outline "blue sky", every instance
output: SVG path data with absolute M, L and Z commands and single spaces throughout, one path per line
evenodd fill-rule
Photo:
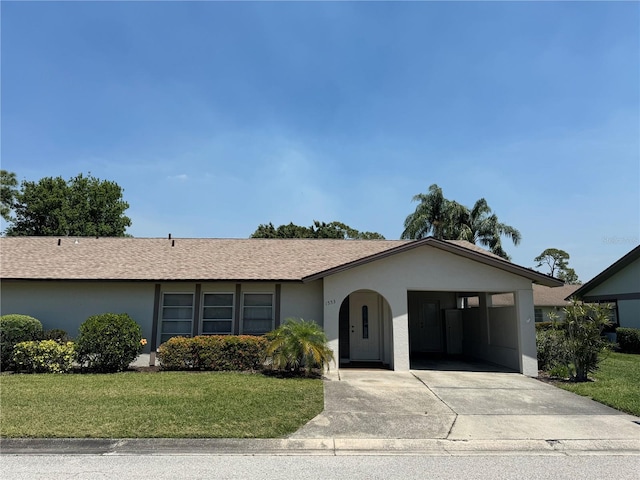
M 111 2 L 3 2 L 1 6 L 1 160 L 2 168 L 16 172 L 20 180 L 56 176 L 70 178 L 82 172 L 121 184 L 133 223 L 128 233 L 141 237 L 248 237 L 259 224 L 339 220 L 359 230 L 378 231 L 390 239 L 399 238 L 404 219 L 415 207 L 410 198 L 435 183 L 443 188 L 445 196 L 470 206 L 483 196 L 502 221 L 522 231 L 521 245 L 505 244 L 515 263 L 531 267 L 535 256 L 548 247 L 565 249 L 580 278 L 586 281 L 640 243 L 640 4 L 624 2 L 325 3 Z

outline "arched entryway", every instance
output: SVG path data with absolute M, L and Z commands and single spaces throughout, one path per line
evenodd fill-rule
M 339 314 L 339 338 L 340 366 L 354 365 L 381 366 L 389 366 L 392 361 L 392 318 L 390 306 L 384 297 L 377 292 L 370 290 L 359 290 L 351 293 L 342 302 Z

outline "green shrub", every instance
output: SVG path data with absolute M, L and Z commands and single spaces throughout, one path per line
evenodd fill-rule
M 551 373 L 553 369 L 557 372 L 564 369 L 557 370 L 557 367 L 566 365 L 568 356 L 565 341 L 564 331 L 554 329 L 539 329 L 536 333 L 538 368 Z
M 39 341 L 31 341 L 18 343 L 14 348 L 13 359 L 17 371 L 32 373 L 64 373 L 69 372 L 72 368 L 72 364 L 75 359 L 75 347 L 73 342 L 60 343 L 55 340 L 43 340 Z
M 163 369 L 168 370 L 200 370 L 223 371 L 251 371 L 261 369 L 264 361 L 267 342 L 264 337 L 243 335 L 239 336 L 225 335 L 213 335 L 209 336 L 199 336 L 191 338 L 179 337 L 172 337 L 166 342 L 159 346 L 157 354 Z
M 200 361 L 201 367 L 214 370 L 223 370 L 244 371 L 261 369 L 264 363 L 266 352 L 267 342 L 266 338 L 259 336 L 242 335 L 240 336 L 225 336 L 217 337 L 222 340 L 219 345 L 219 357 L 213 355 L 209 358 L 201 354 Z
M 20 314 L 8 314 L 0 317 L 0 370 L 6 370 L 13 367 L 12 360 L 14 346 L 21 342 L 36 340 L 40 339 L 43 332 L 41 321 L 29 316 Z
M 66 331 L 61 329 L 51 329 L 45 331 L 42 336 L 42 340 L 53 340 L 59 343 L 66 343 L 70 341 L 70 339 Z
M 535 325 L 536 331 L 545 330 L 563 330 L 566 328 L 566 324 L 562 321 L 554 320 L 555 321 L 536 322 Z M 554 317 L 554 313 L 551 313 L 550 316 Z
M 617 342 L 619 346 L 621 351 L 625 353 L 640 353 L 640 329 L 620 327 L 616 329 Z
M 132 318 L 125 314 L 104 313 L 90 317 L 80 326 L 80 332 L 76 342 L 76 348 L 78 356 L 78 361 L 82 366 L 94 371 L 108 373 L 122 371 L 138 356 L 143 347 L 142 331 L 140 327 Z
M 187 370 L 194 369 L 196 366 L 193 348 L 193 339 L 185 337 L 172 337 L 166 342 L 160 345 L 157 350 L 157 357 L 161 364 L 163 369 L 170 370 Z
M 302 319 L 287 318 L 284 323 L 275 330 L 266 335 L 270 345 L 267 349 L 267 355 L 271 358 L 272 368 L 299 373 L 303 367 L 308 376 L 312 368 L 325 368 L 334 359 L 332 350 L 328 347 L 326 335 L 320 326 L 313 321 L 306 321 Z
M 545 330 L 549 330 L 553 328 L 555 324 L 555 322 L 549 321 L 545 321 L 541 322 L 536 322 L 535 325 L 536 331 Z
M 574 299 L 562 310 L 565 314 L 565 321 L 555 330 L 562 332 L 562 341 L 560 347 L 566 356 L 564 360 L 565 366 L 572 380 L 580 382 L 587 381 L 588 374 L 597 370 L 602 355 L 609 347 L 609 342 L 603 335 L 603 331 L 610 323 L 610 304 L 585 304 Z

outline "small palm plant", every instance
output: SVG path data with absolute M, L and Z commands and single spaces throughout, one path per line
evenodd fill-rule
M 266 355 L 272 359 L 272 368 L 300 373 L 303 367 L 307 376 L 310 374 L 312 368 L 322 368 L 326 365 L 329 370 L 329 363 L 334 360 L 333 352 L 327 345 L 328 341 L 326 335 L 320 326 L 313 321 L 307 321 L 295 318 L 287 318 L 283 324 L 266 336 L 269 341 Z

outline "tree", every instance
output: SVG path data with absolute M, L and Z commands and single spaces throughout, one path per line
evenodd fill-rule
M 567 268 L 567 263 L 570 257 L 568 253 L 563 250 L 552 248 L 546 248 L 541 254 L 534 258 L 534 261 L 537 262 L 536 268 L 546 265 L 550 268 L 549 275 L 554 277 L 556 273 Z
M 122 199 L 123 189 L 113 181 L 101 180 L 92 176 L 79 175 L 66 181 L 61 177 L 45 177 L 38 181 L 23 181 L 20 190 L 15 194 L 14 207 L 15 216 L 6 232 L 7 236 L 52 236 L 61 235 L 84 236 L 106 236 L 110 237 L 125 236 L 125 228 L 131 225 L 131 219 L 123 214 L 130 205 Z
M 417 194 L 412 199 L 413 202 L 419 202 L 414 212 L 405 219 L 404 226 L 405 228 L 401 236 L 404 239 L 417 239 L 424 238 L 430 235 L 436 238 L 443 239 L 451 239 L 456 238 L 459 232 L 455 229 L 456 221 L 464 214 L 464 207 L 456 202 L 448 200 L 443 196 L 442 190 L 438 185 L 434 184 L 430 186 L 427 194 Z
M 404 230 L 401 236 L 404 239 L 418 239 L 430 236 L 445 240 L 464 240 L 487 247 L 493 253 L 509 260 L 508 254 L 503 249 L 501 240 L 503 236 L 511 239 L 514 245 L 518 245 L 521 239 L 521 233 L 515 228 L 500 222 L 484 198 L 479 199 L 471 209 L 455 201 L 449 200 L 444 197 L 442 190 L 436 183 L 429 187 L 428 193 L 415 195 L 411 201 L 419 202 L 414 212 L 407 216 L 404 223 Z
M 558 278 L 562 280 L 569 285 L 578 285 L 582 283 L 579 279 L 574 269 L 568 267 L 562 271 L 558 274 Z
M 505 259 L 509 259 L 508 254 L 503 250 L 501 240 L 503 236 L 511 239 L 514 245 L 518 245 L 521 240 L 521 233 L 515 228 L 498 221 L 497 215 L 492 212 L 485 199 L 481 198 L 476 202 L 471 210 L 464 209 L 459 221 L 455 224 L 459 230 L 457 238 L 462 240 L 466 240 L 474 244 L 479 244 L 489 248 L 491 252 Z
M 563 280 L 568 284 L 576 284 L 580 283 L 577 274 L 573 268 L 568 267 L 568 262 L 570 255 L 564 250 L 553 248 L 547 248 L 533 260 L 537 263 L 535 268 L 539 268 L 545 265 L 549 268 L 549 276 L 555 276 Z
M 385 239 L 381 234 L 374 232 L 361 232 L 348 226 L 343 223 L 335 221 L 329 223 L 321 222 L 314 220 L 313 224 L 309 227 L 300 226 L 292 223 L 286 225 L 281 225 L 276 228 L 272 223 L 259 225 L 255 232 L 251 236 L 251 238 L 319 238 L 342 239 L 363 239 L 367 240 L 374 239 Z
M 267 224 L 261 224 L 251 236 L 251 238 L 310 238 L 311 236 L 310 230 L 308 227 L 300 226 L 291 223 L 287 225 L 281 225 L 276 229 L 272 223 Z
M 13 207 L 13 203 L 17 190 L 17 186 L 18 184 L 15 173 L 4 170 L 0 170 L 0 215 L 4 220 L 8 222 L 11 220 L 10 213 Z

